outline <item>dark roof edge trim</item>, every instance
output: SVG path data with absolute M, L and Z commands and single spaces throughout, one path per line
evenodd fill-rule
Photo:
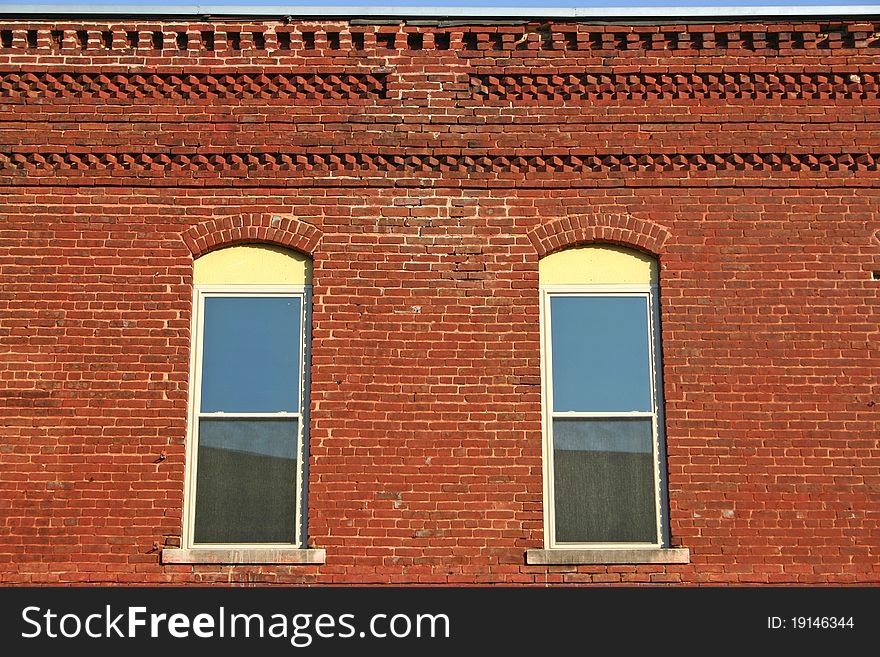
M 880 5 L 816 5 L 786 6 L 772 5 L 747 7 L 715 6 L 692 7 L 671 5 L 666 7 L 594 7 L 590 8 L 516 7 L 448 7 L 366 6 L 266 5 L 146 5 L 131 7 L 109 4 L 44 5 L 40 4 L 0 4 L 0 17 L 38 19 L 43 20 L 97 18 L 183 19 L 284 18 L 290 20 L 309 20 L 320 19 L 339 20 L 356 19 L 360 21 L 399 19 L 471 19 L 486 21 L 507 19 L 627 21 L 653 19 L 664 22 L 674 19 L 752 20 L 819 19 L 846 20 L 880 15 Z

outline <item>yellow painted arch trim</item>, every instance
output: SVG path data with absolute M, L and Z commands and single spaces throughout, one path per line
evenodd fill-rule
M 272 245 L 254 244 L 244 244 L 228 247 L 207 253 L 194 261 L 194 284 L 201 285 L 246 284 L 279 285 L 297 285 L 312 284 L 312 263 L 309 257 L 296 251 Z
M 649 255 L 632 249 L 604 244 L 595 244 L 570 248 L 547 255 L 539 261 L 539 281 L 541 285 L 619 284 L 656 284 L 658 280 L 658 268 L 656 259 Z

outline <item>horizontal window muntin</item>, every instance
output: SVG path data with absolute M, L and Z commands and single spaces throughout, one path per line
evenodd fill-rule
M 601 285 L 579 284 L 575 285 L 542 285 L 540 289 L 543 381 L 542 387 L 545 478 L 545 543 L 549 548 L 584 549 L 620 549 L 662 546 L 664 542 L 663 485 L 661 468 L 662 432 L 662 410 L 657 375 L 659 356 L 655 331 L 658 325 L 657 286 L 653 284 Z M 559 344 L 554 344 L 553 305 L 555 300 L 576 300 L 627 299 L 631 308 L 643 308 L 643 327 L 646 362 L 641 370 L 638 383 L 644 390 L 630 396 L 629 401 L 620 401 L 627 394 L 618 394 L 613 410 L 596 409 L 580 410 L 573 407 L 590 405 L 570 397 L 569 402 L 560 405 L 554 395 L 554 381 L 560 387 L 559 375 L 554 376 L 554 346 L 557 358 L 564 358 Z M 599 486 L 602 480 L 620 478 L 627 460 L 632 461 L 628 479 L 633 485 L 624 492 L 634 496 L 642 511 L 640 515 L 641 528 L 630 534 L 625 530 L 608 531 L 600 540 L 583 540 L 566 535 L 565 521 L 560 525 L 558 515 L 567 513 L 566 500 L 572 509 L 583 501 L 575 495 L 595 495 L 589 485 Z M 598 458 L 609 462 L 599 466 L 593 464 L 596 483 L 579 479 L 571 486 L 572 473 L 584 472 L 585 465 L 576 463 L 578 459 L 585 460 L 591 450 Z M 561 368 L 576 369 L 579 364 L 576 358 L 570 358 Z M 627 431 L 620 431 L 622 424 L 609 433 L 609 428 L 614 422 L 631 424 Z M 568 489 L 559 495 L 560 482 L 568 482 Z M 607 451 L 615 439 L 614 453 Z M 557 343 L 564 342 L 556 332 Z
M 184 548 L 296 548 L 305 545 L 304 523 L 307 414 L 309 319 L 311 285 L 264 285 L 196 285 L 194 291 L 190 410 L 184 528 Z M 289 368 L 289 379 L 295 389 L 267 406 L 251 412 L 247 407 L 266 397 L 259 388 L 254 392 L 232 390 L 213 395 L 216 403 L 208 403 L 209 410 L 204 410 L 206 343 L 205 324 L 208 304 L 239 299 L 246 309 L 250 300 L 279 300 L 295 307 L 289 320 L 295 321 L 296 331 L 287 347 L 296 354 L 275 367 L 279 372 Z M 225 492 L 228 503 L 244 505 L 250 502 L 259 507 L 260 523 L 251 519 L 254 528 L 281 522 L 283 528 L 272 535 L 255 539 L 236 537 L 234 529 L 224 530 L 230 535 L 220 540 L 205 540 L 206 531 L 201 527 L 207 508 L 201 501 L 210 500 L 214 507 L 223 506 Z M 240 476 L 240 470 L 261 475 L 239 482 L 229 490 L 228 481 L 212 482 L 207 480 L 200 459 L 219 475 Z M 265 363 L 276 345 L 270 342 L 263 347 Z M 241 381 L 245 389 L 253 383 L 253 372 L 250 380 Z M 230 512 L 221 508 L 220 520 Z M 200 486 L 209 492 L 200 497 Z M 266 502 L 271 500 L 276 505 L 269 509 Z M 265 384 L 271 389 L 278 380 Z

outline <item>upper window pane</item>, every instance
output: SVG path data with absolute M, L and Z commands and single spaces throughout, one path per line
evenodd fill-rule
M 552 387 L 553 411 L 605 412 L 652 411 L 647 297 L 641 296 L 552 296 L 551 301 Z
M 299 380 L 301 299 L 297 297 L 207 297 L 205 301 L 201 401 L 201 412 L 234 412 L 257 413 L 299 411 Z

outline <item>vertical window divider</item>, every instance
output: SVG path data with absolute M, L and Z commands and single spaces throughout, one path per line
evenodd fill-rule
M 552 420 L 551 416 L 552 404 L 552 363 L 550 347 L 551 326 L 550 321 L 550 303 L 549 292 L 545 286 L 541 286 L 539 293 L 539 315 L 541 350 L 541 365 L 542 383 L 541 387 L 542 409 L 542 453 L 544 468 L 543 488 L 544 510 L 544 546 L 553 547 L 555 542 L 555 508 L 553 484 L 554 478 Z
M 669 512 L 665 414 L 665 396 L 663 388 L 663 362 L 661 330 L 660 294 L 659 283 L 652 283 L 650 287 L 649 314 L 650 327 L 652 380 L 655 416 L 655 474 L 658 493 L 658 506 L 657 510 L 660 546 L 668 546 L 670 542 Z
M 300 312 L 300 332 L 299 367 L 300 379 L 299 402 L 299 420 L 297 426 L 297 452 L 298 466 L 296 470 L 296 498 L 295 537 L 296 545 L 304 547 L 307 540 L 307 515 L 303 515 L 304 502 L 307 498 L 308 465 L 309 453 L 306 429 L 309 421 L 309 406 L 310 374 L 311 314 L 311 286 L 305 285 L 302 292 Z
M 202 350 L 201 337 L 203 333 L 204 297 L 199 286 L 194 286 L 193 313 L 190 341 L 191 360 L 189 378 L 189 402 L 186 443 L 185 489 L 184 494 L 185 505 L 183 510 L 184 520 L 182 543 L 187 548 L 193 545 L 196 484 L 195 480 L 198 464 L 198 452 L 197 443 L 199 414 L 201 403 L 201 378 Z

